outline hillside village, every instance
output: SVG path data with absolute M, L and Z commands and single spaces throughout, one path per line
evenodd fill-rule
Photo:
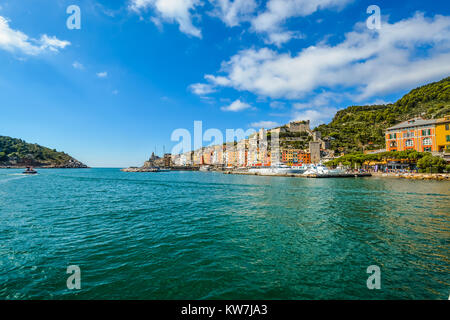
M 161 158 L 154 154 L 143 166 L 143 171 L 153 167 L 176 168 L 182 170 L 196 170 L 205 166 L 219 170 L 232 168 L 237 169 L 283 165 L 294 167 L 310 164 L 324 163 L 332 166 L 343 165 L 349 167 L 365 167 L 370 170 L 416 170 L 421 158 L 422 164 L 432 163 L 430 171 L 443 171 L 450 161 L 450 76 L 439 81 L 427 84 L 412 90 L 396 102 L 383 105 L 351 106 L 337 112 L 331 122 L 312 129 L 309 120 L 289 122 L 285 125 L 267 130 L 263 128 L 242 140 L 204 147 L 179 154 L 166 154 Z
M 165 154 L 163 158 L 158 157 L 153 153 L 150 159 L 142 166 L 143 171 L 156 167 L 196 170 L 207 167 L 213 170 L 243 169 L 284 165 L 295 167 L 310 164 L 326 163 L 331 166 L 344 165 L 352 167 L 356 165 L 360 167 L 364 164 L 385 170 L 410 170 L 412 165 L 428 162 L 425 166 L 430 166 L 437 171 L 448 170 L 450 159 L 450 115 L 437 119 L 425 119 L 418 117 L 397 124 L 385 130 L 385 144 L 388 148 L 373 150 L 367 150 L 363 153 L 338 154 L 330 148 L 333 137 L 322 137 L 320 131 L 313 131 L 310 127 L 310 121 L 294 121 L 282 126 L 267 130 L 263 128 L 246 139 L 220 145 L 214 145 L 175 155 Z
M 246 139 L 221 145 L 214 145 L 172 156 L 172 163 L 176 166 L 194 166 L 209 165 L 215 167 L 247 167 L 270 166 L 274 164 L 282 163 L 293 166 L 305 163 L 316 163 L 323 159 L 330 159 L 334 157 L 334 152 L 329 149 L 328 138 L 322 139 L 320 132 L 312 131 L 310 127 L 310 120 L 291 122 L 283 126 L 274 128 L 269 130 L 262 128 L 257 132 L 251 135 Z

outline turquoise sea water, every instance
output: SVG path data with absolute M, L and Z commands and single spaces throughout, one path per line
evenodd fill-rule
M 450 183 L 380 178 L 348 179 L 311 179 L 222 175 L 218 173 L 184 172 L 154 173 L 125 173 L 115 169 L 89 169 L 72 170 L 48 169 L 35 176 L 20 175 L 21 170 L 0 170 L 0 299 L 365 299 L 448 299 L 450 292 Z M 78 265 L 81 269 L 81 290 L 70 291 L 66 286 L 68 265 Z M 369 275 L 365 271 L 370 264 L 381 267 L 381 290 L 369 290 L 365 284 Z

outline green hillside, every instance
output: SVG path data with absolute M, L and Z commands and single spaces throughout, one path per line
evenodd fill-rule
M 23 167 L 23 166 L 46 167 L 73 168 L 85 168 L 85 165 L 63 152 L 59 152 L 36 144 L 31 144 L 19 139 L 17 139 L 5 136 L 0 136 L 0 166 Z
M 329 136 L 334 139 L 331 143 L 331 148 L 337 151 L 346 153 L 359 151 L 379 149 L 385 148 L 384 130 L 389 127 L 395 124 L 417 116 L 421 116 L 427 119 L 438 118 L 450 114 L 450 76 L 440 81 L 428 84 L 413 90 L 395 103 L 386 105 L 360 106 L 352 106 L 338 112 L 329 124 L 320 126 L 315 129 L 321 132 L 323 136 Z

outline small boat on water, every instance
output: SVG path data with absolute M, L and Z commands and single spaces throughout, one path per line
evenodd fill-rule
M 33 174 L 37 174 L 37 170 L 36 172 L 32 167 L 27 167 L 27 169 L 22 173 L 24 174 L 28 174 L 32 175 Z

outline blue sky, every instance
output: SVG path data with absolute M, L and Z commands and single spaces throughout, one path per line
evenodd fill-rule
M 91 166 L 119 166 L 140 165 L 156 149 L 158 154 L 170 150 L 177 143 L 170 141 L 171 133 L 179 127 L 192 131 L 194 120 L 203 120 L 203 129 L 213 128 L 226 129 L 269 127 L 298 119 L 309 119 L 316 124 L 330 121 L 337 110 L 352 105 L 394 102 L 411 88 L 450 76 L 450 7 L 447 1 L 271 0 L 267 1 L 249 0 L 60 0 L 22 1 L 0 0 L 0 103 L 1 119 L 0 134 L 20 138 L 64 151 Z M 382 18 L 381 29 L 373 31 L 366 26 L 367 8 L 374 4 L 380 6 Z M 81 30 L 69 30 L 66 26 L 68 5 L 78 5 L 81 10 Z

